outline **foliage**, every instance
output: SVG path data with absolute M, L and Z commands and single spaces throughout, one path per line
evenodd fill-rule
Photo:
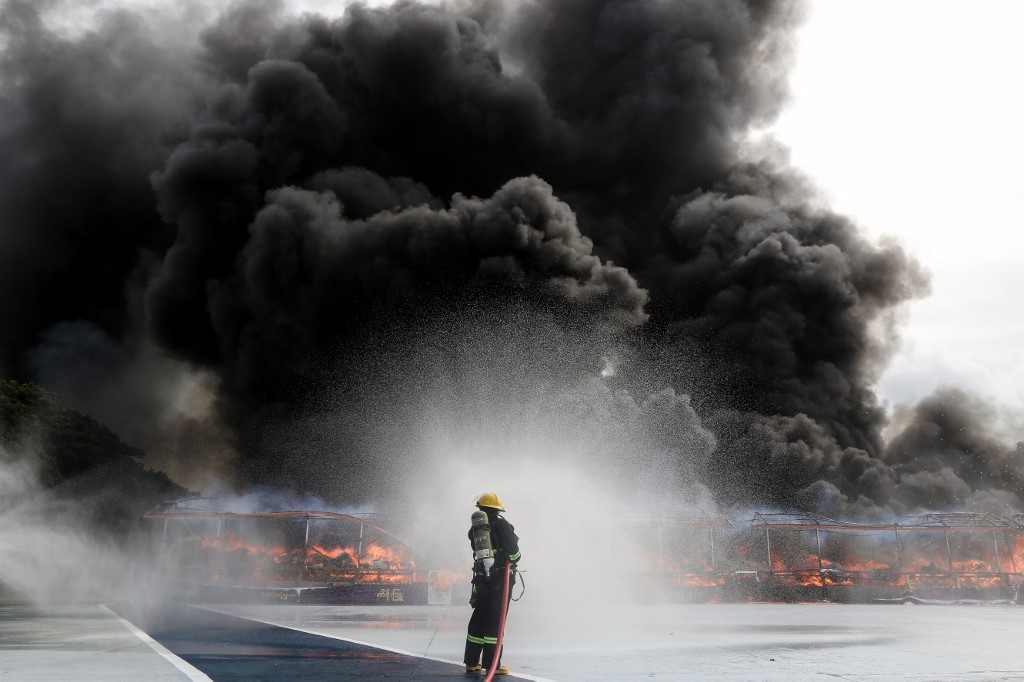
M 9 461 L 28 458 L 34 460 L 41 482 L 59 497 L 85 503 L 82 509 L 103 526 L 124 529 L 134 525 L 145 511 L 165 499 L 183 496 L 188 493 L 162 473 L 146 469 L 141 460 L 142 452 L 123 443 L 114 433 L 88 416 L 62 407 L 50 394 L 36 386 L 11 380 L 0 380 L 0 457 Z

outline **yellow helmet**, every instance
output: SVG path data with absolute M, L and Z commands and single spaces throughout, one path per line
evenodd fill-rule
M 495 509 L 499 511 L 505 511 L 505 510 L 501 501 L 497 494 L 492 492 L 487 492 L 480 495 L 476 498 L 475 503 L 478 507 L 483 507 Z

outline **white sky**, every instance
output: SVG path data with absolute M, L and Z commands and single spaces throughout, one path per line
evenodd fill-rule
M 902 327 L 903 347 L 877 386 L 880 396 L 891 403 L 915 401 L 943 383 L 959 385 L 1020 411 L 1024 406 L 1024 324 L 1019 297 L 1024 293 L 1024 103 L 1024 2 L 991 0 L 817 0 L 799 37 L 796 67 L 791 76 L 793 103 L 770 132 L 792 150 L 792 163 L 810 175 L 831 199 L 831 206 L 853 218 L 873 236 L 893 236 L 933 274 L 932 296 L 907 306 L 907 319 Z

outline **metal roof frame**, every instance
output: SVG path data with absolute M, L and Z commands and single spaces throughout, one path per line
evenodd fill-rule
M 1001 531 L 1024 532 L 1024 514 L 1018 514 L 1013 517 L 1002 516 L 998 517 L 990 513 L 968 512 L 937 512 L 905 517 L 902 521 L 895 520 L 890 523 L 855 523 L 839 521 L 812 512 L 754 512 L 753 518 L 749 521 L 752 527 L 774 530 L 800 531 L 804 530 L 851 531 Z

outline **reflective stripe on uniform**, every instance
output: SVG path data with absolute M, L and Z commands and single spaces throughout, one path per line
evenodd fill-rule
M 485 644 L 485 638 L 476 637 L 472 635 L 467 635 L 467 639 L 470 643 L 479 644 Z
M 510 562 L 511 561 L 518 561 L 521 557 L 521 551 L 517 551 L 517 552 L 509 557 Z
M 485 636 L 482 643 L 487 644 L 497 644 L 497 637 L 487 637 Z

